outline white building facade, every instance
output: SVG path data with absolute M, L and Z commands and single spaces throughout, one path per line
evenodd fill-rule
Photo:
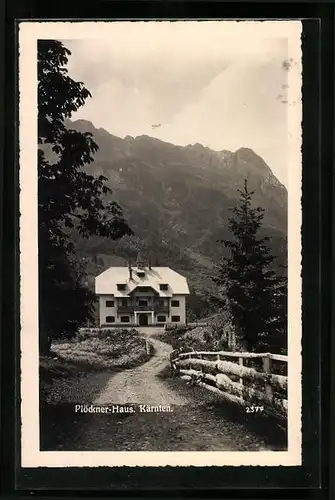
M 135 268 L 129 264 L 128 267 L 111 267 L 95 278 L 95 291 L 99 298 L 99 320 L 100 326 L 127 325 L 136 326 L 163 325 L 170 323 L 178 325 L 186 323 L 186 296 L 190 293 L 186 278 L 168 267 L 155 267 L 147 266 L 139 254 Z

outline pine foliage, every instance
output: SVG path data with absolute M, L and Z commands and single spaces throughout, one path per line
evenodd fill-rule
M 217 274 L 214 280 L 218 287 L 225 290 L 225 294 L 237 337 L 241 339 L 248 351 L 259 351 L 286 352 L 287 320 L 287 278 L 283 275 L 279 275 L 275 260 L 269 248 L 269 238 L 260 236 L 260 231 L 265 211 L 260 207 L 254 207 L 252 203 L 252 197 L 254 193 L 249 191 L 246 179 L 243 190 L 239 190 L 240 199 L 238 203 L 232 210 L 232 215 L 229 219 L 229 230 L 233 238 L 219 241 L 228 249 L 228 257 L 222 257 Z

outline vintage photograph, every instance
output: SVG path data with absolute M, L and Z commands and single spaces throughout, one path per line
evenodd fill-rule
M 202 21 L 98 22 L 21 22 L 19 27 L 20 153 L 21 388 L 22 466 L 180 465 L 301 465 L 301 205 L 301 23 L 297 21 Z

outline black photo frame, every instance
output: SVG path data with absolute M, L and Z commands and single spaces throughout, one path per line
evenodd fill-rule
M 311 3 L 193 2 L 117 1 L 101 2 L 87 6 L 70 3 L 27 3 L 22 0 L 7 4 L 5 57 L 4 102 L 5 109 L 4 132 L 2 247 L 2 265 L 3 275 L 2 300 L 1 456 L 1 487 L 4 494 L 59 496 L 69 495 L 88 496 L 106 495 L 191 496 L 206 495 L 247 498 L 325 498 L 330 483 L 329 462 L 331 431 L 329 423 L 330 394 L 327 382 L 330 378 L 330 331 L 334 326 L 332 322 L 332 282 L 334 278 L 331 241 L 334 236 L 334 208 L 333 153 L 334 101 L 334 6 L 330 3 Z M 270 19 L 303 19 L 302 49 L 303 53 L 303 199 L 302 251 L 303 255 L 303 336 L 302 344 L 303 382 L 303 463 L 301 467 L 186 467 L 52 468 L 22 468 L 20 461 L 20 376 L 19 352 L 20 308 L 18 223 L 19 219 L 18 145 L 17 24 L 20 20 L 116 20 L 125 18 L 130 19 Z

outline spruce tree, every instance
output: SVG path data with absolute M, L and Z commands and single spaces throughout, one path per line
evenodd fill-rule
M 275 258 L 272 254 L 268 245 L 270 238 L 259 235 L 265 211 L 260 207 L 252 207 L 252 196 L 254 192 L 249 191 L 246 179 L 243 190 L 238 190 L 240 197 L 238 204 L 232 209 L 232 215 L 229 219 L 229 228 L 233 238 L 229 240 L 219 240 L 228 250 L 228 256 L 222 258 L 215 281 L 218 286 L 225 291 L 237 337 L 242 341 L 248 351 L 260 351 L 284 352 L 286 347 L 287 291 L 287 282 L 285 276 L 278 276 L 275 269 Z

